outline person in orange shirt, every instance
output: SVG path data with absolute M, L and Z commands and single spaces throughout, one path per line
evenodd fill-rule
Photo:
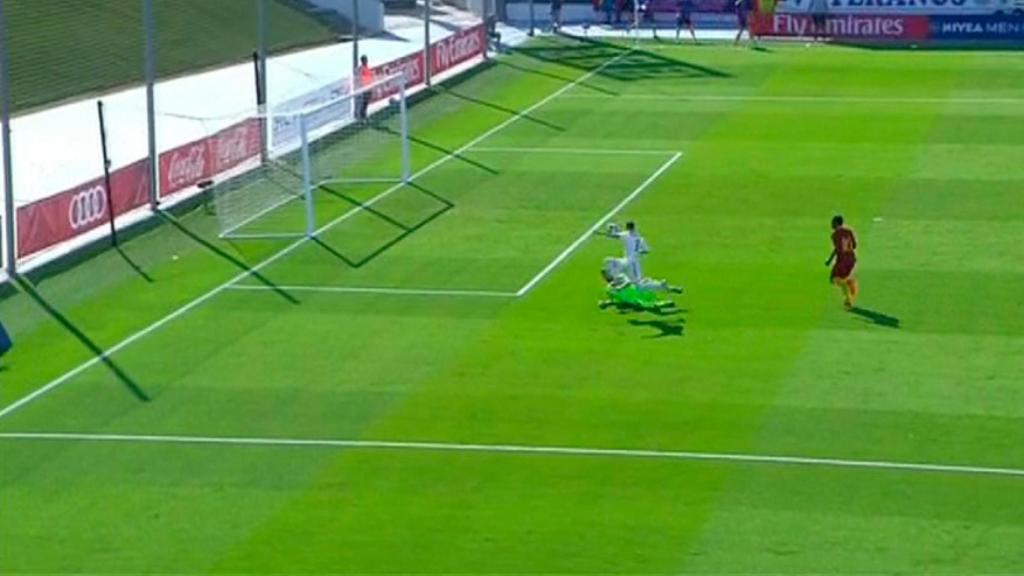
M 365 89 L 372 85 L 374 81 L 374 73 L 368 62 L 368 58 L 365 54 L 360 57 L 360 65 L 358 69 L 359 89 Z M 367 90 L 357 96 L 357 103 L 356 116 L 359 121 L 366 121 L 368 118 L 368 109 L 372 96 L 372 90 Z

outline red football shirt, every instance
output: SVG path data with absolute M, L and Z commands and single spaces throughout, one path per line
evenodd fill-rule
M 832 240 L 836 253 L 838 262 L 847 262 L 851 263 L 856 261 L 856 256 L 855 251 L 857 247 L 856 237 L 851 229 L 844 227 L 840 227 L 832 233 Z

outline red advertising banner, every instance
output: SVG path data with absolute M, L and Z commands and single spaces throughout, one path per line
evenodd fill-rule
M 886 41 L 926 40 L 929 36 L 929 20 L 927 16 L 904 15 L 830 15 L 826 21 L 825 36 L 833 38 Z M 754 17 L 752 24 L 755 34 L 763 36 L 777 36 L 810 37 L 815 35 L 815 28 L 810 15 L 804 14 L 793 14 L 777 13 L 773 15 L 758 15 Z
M 260 123 L 257 118 L 250 118 L 226 128 L 211 136 L 162 153 L 159 157 L 160 173 L 160 193 L 162 197 L 184 190 L 260 155 L 262 142 Z
M 486 49 L 486 29 L 482 24 L 458 32 L 431 45 L 432 73 L 439 74 L 475 57 L 483 55 Z M 406 87 L 410 89 L 425 82 L 425 69 L 423 53 L 417 52 L 373 68 L 374 78 L 382 78 L 404 72 L 406 80 Z M 400 88 L 398 82 L 388 82 L 375 89 L 372 98 L 372 102 L 383 100 L 398 93 Z
M 412 54 L 373 68 L 374 78 L 382 78 L 404 72 L 406 79 L 406 87 L 411 88 L 424 82 L 425 78 L 423 52 Z M 378 87 L 374 91 L 372 98 L 374 102 L 382 100 L 398 93 L 400 89 L 398 82 L 387 82 Z
M 485 25 L 481 24 L 458 32 L 444 39 L 432 44 L 430 52 L 432 56 L 432 73 L 438 74 L 469 60 L 482 55 L 486 49 L 486 32 Z
M 110 216 L 104 179 L 101 177 L 67 191 L 21 207 L 17 208 L 17 245 L 18 257 L 25 257 L 108 224 Z M 111 173 L 111 193 L 114 216 L 119 216 L 148 203 L 149 195 L 148 160 L 142 160 Z

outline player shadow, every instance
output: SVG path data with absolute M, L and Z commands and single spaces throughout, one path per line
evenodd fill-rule
M 670 58 L 643 49 L 632 49 L 596 39 L 564 35 L 561 36 L 577 41 L 577 45 L 539 46 L 527 46 L 515 48 L 514 52 L 543 61 L 572 67 L 616 80 L 631 81 L 654 79 L 674 79 L 678 80 L 715 78 L 724 79 L 733 77 L 729 73 L 709 67 Z M 620 59 L 609 66 L 609 61 L 616 57 Z
M 268 278 L 241 260 L 227 252 L 188 228 L 172 215 L 164 211 L 158 211 L 162 218 L 191 239 L 223 259 L 249 274 L 261 283 L 290 303 L 299 304 L 299 300 L 275 284 Z
M 413 225 L 406 225 L 364 203 L 335 191 L 338 197 L 350 202 L 360 209 L 368 210 L 372 214 L 397 227 L 401 232 L 366 255 L 360 258 L 354 258 L 346 255 L 339 250 L 316 237 L 312 237 L 312 241 L 333 256 L 353 268 L 361 268 L 372 262 L 398 244 L 454 208 L 455 204 L 443 197 L 417 183 L 411 182 L 406 185 L 414 189 L 438 202 L 442 207 Z
M 533 69 L 522 66 L 506 61 L 499 61 L 499 65 L 525 73 L 540 76 L 570 84 L 576 81 L 576 86 L 588 89 L 610 96 L 616 96 L 620 94 L 619 92 L 607 89 L 590 83 L 585 81 L 581 81 L 577 78 L 573 78 L 552 73 Z
M 900 319 L 886 314 L 858 307 L 854 307 L 849 311 L 865 321 L 871 322 L 877 325 L 889 328 L 900 329 Z
M 21 277 L 14 280 L 24 293 L 92 353 L 120 382 L 139 402 L 149 402 L 150 398 L 146 393 L 130 375 L 109 357 L 107 353 L 90 338 L 87 334 L 68 319 L 65 315 L 42 296 L 31 283 Z
M 657 330 L 656 334 L 645 336 L 645 338 L 650 338 L 657 339 L 669 337 L 683 337 L 686 323 L 685 318 L 680 317 L 664 318 L 660 318 L 643 320 L 637 319 L 631 319 L 627 322 L 632 326 L 649 328 L 653 328 Z
M 475 104 L 495 110 L 513 117 L 530 122 L 549 129 L 560 132 L 564 132 L 565 128 L 560 126 L 514 109 L 509 108 L 448 89 L 440 93 L 442 93 L 470 103 Z

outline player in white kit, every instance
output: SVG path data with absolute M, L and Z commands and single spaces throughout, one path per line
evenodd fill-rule
M 645 290 L 662 290 L 681 294 L 682 289 L 671 285 L 663 280 L 655 280 L 643 277 L 641 262 L 641 257 L 651 251 L 645 239 L 638 233 L 635 223 L 631 221 L 626 223 L 624 232 L 617 224 L 610 224 L 607 231 L 599 233 L 607 237 L 620 239 L 623 243 L 624 251 L 624 259 L 605 259 L 605 269 L 609 268 L 609 263 L 623 267 L 622 271 L 628 278 L 630 282 Z

